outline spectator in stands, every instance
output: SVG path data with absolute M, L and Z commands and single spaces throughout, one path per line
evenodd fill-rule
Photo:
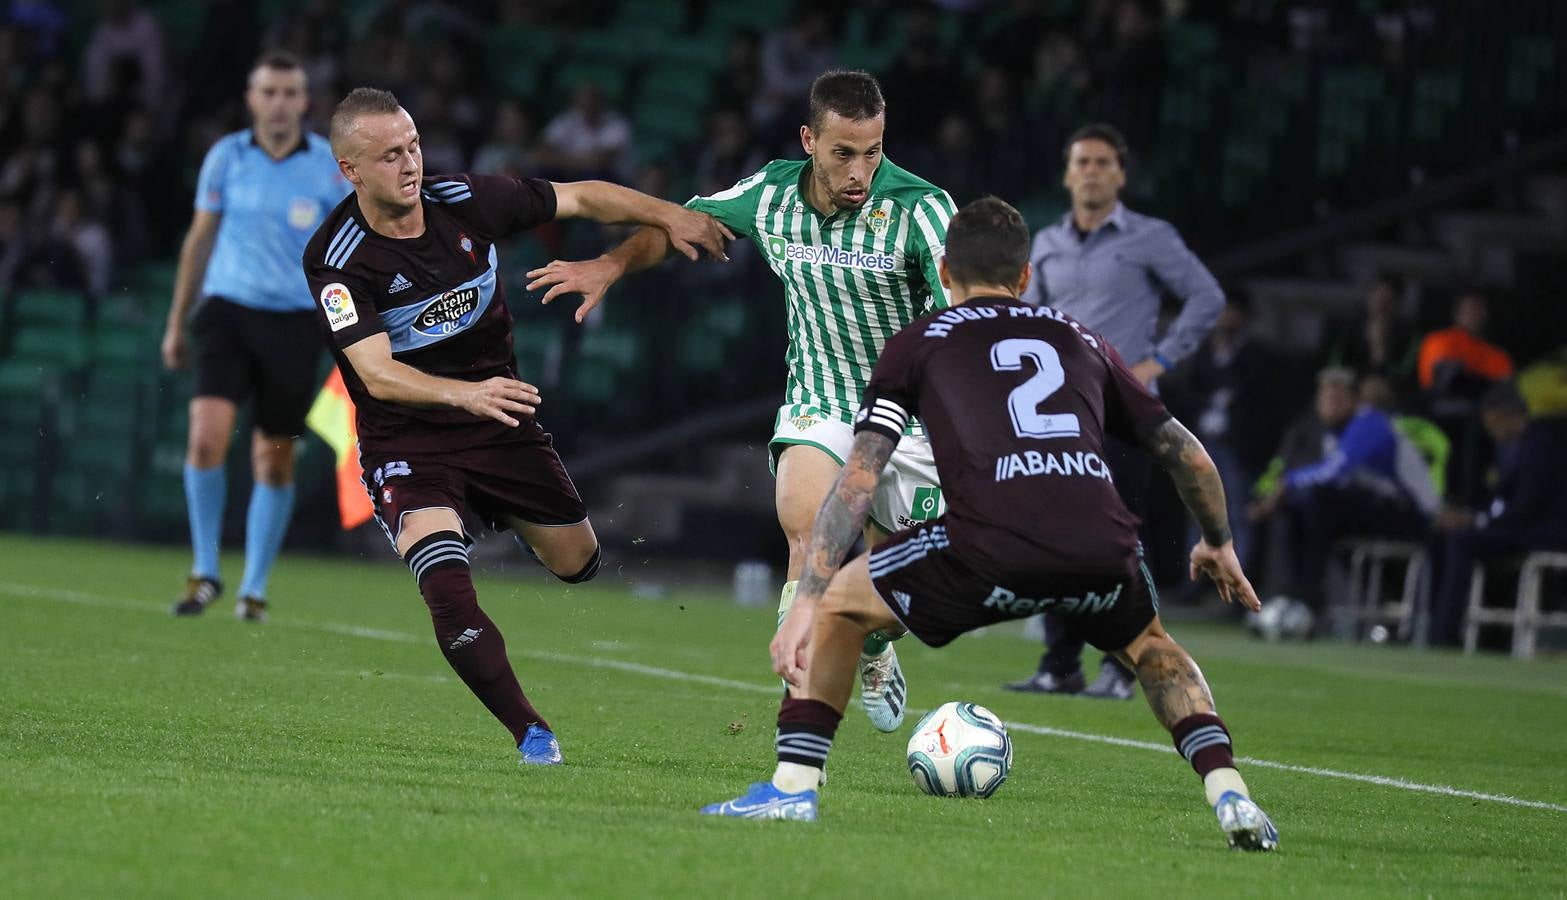
M 1428 464 L 1416 446 L 1396 428 L 1392 415 L 1393 390 L 1384 377 L 1370 376 L 1363 381 L 1357 398 L 1354 373 L 1340 367 L 1320 372 L 1316 406 L 1317 416 L 1331 436 L 1319 461 L 1286 469 L 1271 494 L 1260 502 L 1257 511 L 1260 518 L 1278 514 L 1289 533 L 1290 569 L 1294 586 L 1313 609 L 1321 613 L 1325 605 L 1323 577 L 1329 562 L 1333 543 L 1348 536 L 1411 540 L 1423 539 L 1440 502 Z
M 52 262 L 71 274 L 60 279 L 59 283 L 84 290 L 88 298 L 90 311 L 96 310 L 96 305 L 108 292 L 113 260 L 112 244 L 108 230 L 102 222 L 88 214 L 84 208 L 81 193 L 73 188 L 56 193 L 53 213 L 49 221 L 48 235 L 45 251 Z
M 576 88 L 572 105 L 549 123 L 544 131 L 540 159 L 541 165 L 550 176 L 568 180 L 596 178 L 624 181 L 630 174 L 632 134 L 630 124 L 622 115 L 607 106 L 601 87 L 591 82 L 584 82 Z
M 84 52 L 84 85 L 88 99 L 98 103 L 132 100 L 149 109 L 173 109 L 168 103 L 167 60 L 162 27 L 154 14 L 131 0 L 103 0 L 98 18 Z
M 745 116 L 735 109 L 720 109 L 710 116 L 706 140 L 702 143 L 694 172 L 697 185 L 696 193 L 705 196 L 717 193 L 750 173 L 758 170 L 766 161 L 760 152 L 752 144 L 750 130 Z
M 955 110 L 953 102 L 961 97 L 954 84 L 958 66 L 941 45 L 937 32 L 934 10 L 917 6 L 909 11 L 905 24 L 907 29 L 903 45 L 882 80 L 888 109 L 893 111 L 918 110 L 918 115 L 903 113 L 890 117 L 887 130 L 894 146 L 907 147 L 902 151 L 907 157 L 914 148 L 913 142 L 927 136 L 930 123 L 942 120 Z
M 1483 339 L 1488 313 L 1486 298 L 1475 290 L 1461 294 L 1454 305 L 1453 327 L 1429 333 L 1421 343 L 1418 364 L 1419 383 L 1426 395 L 1427 406 L 1433 420 L 1447 433 L 1455 448 L 1447 478 L 1451 496 L 1461 503 L 1479 503 L 1484 492 L 1483 474 L 1489 464 L 1492 450 L 1475 416 L 1478 400 L 1494 383 L 1513 376 L 1513 363 L 1507 352 Z
M 473 171 L 486 174 L 505 174 L 519 177 L 531 174 L 535 168 L 533 145 L 535 137 L 533 121 L 520 101 L 506 98 L 497 105 L 494 116 L 495 126 L 491 134 L 476 150 L 472 167 Z
M 1440 588 L 1433 607 L 1431 640 L 1435 643 L 1460 644 L 1473 565 L 1544 550 L 1567 551 L 1567 448 L 1567 418 L 1532 418 L 1521 394 L 1513 383 L 1503 382 L 1493 387 L 1480 403 L 1483 425 L 1498 447 L 1497 480 L 1489 503 L 1480 511 L 1457 509 L 1444 511 L 1438 522 L 1445 531 L 1442 542 Z
M 754 124 L 764 140 L 773 140 L 779 129 L 779 122 L 791 118 L 817 76 L 835 66 L 836 54 L 831 38 L 829 21 L 824 11 L 808 6 L 801 6 L 789 27 L 769 32 L 763 39 L 760 57 L 760 89 L 751 106 Z
M 1420 387 L 1437 397 L 1464 395 L 1477 398 L 1491 384 L 1513 376 L 1513 363 L 1507 352 L 1483 338 L 1488 316 L 1488 303 L 1484 295 L 1474 290 L 1459 296 L 1455 303 L 1452 327 L 1427 334 L 1420 345 L 1418 369 Z
M 760 91 L 761 83 L 759 56 L 760 52 L 760 40 L 756 33 L 748 29 L 739 29 L 732 35 L 726 48 L 724 62 L 714 79 L 714 99 L 716 108 L 742 110 L 749 109 L 753 101 Z
M 1567 346 L 1562 346 L 1550 355 L 1524 368 L 1519 374 L 1517 380 L 1518 388 L 1527 403 L 1530 414 L 1537 417 L 1567 416 Z
M 1418 346 L 1413 331 L 1399 313 L 1400 288 L 1391 276 L 1378 276 L 1367 295 L 1364 318 L 1343 330 L 1330 353 L 1329 365 L 1348 367 L 1363 375 L 1374 374 L 1385 376 L 1400 390 L 1413 387 Z

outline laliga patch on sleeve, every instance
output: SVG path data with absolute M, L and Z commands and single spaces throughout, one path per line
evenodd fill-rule
M 325 311 L 331 331 L 335 332 L 358 323 L 358 315 L 349 291 L 344 284 L 335 282 L 327 285 L 321 290 L 320 301 Z

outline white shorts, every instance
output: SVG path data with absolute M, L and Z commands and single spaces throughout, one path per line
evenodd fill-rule
M 943 514 L 946 510 L 931 446 L 925 435 L 905 435 L 900 441 L 881 476 L 870 512 L 870 518 L 884 533 L 893 534 Z M 819 448 L 842 466 L 850 453 L 854 441 L 853 426 L 810 409 L 799 415 L 799 405 L 789 404 L 780 408 L 775 424 L 775 432 L 769 443 L 770 466 L 776 474 L 777 460 L 790 445 L 807 445 Z

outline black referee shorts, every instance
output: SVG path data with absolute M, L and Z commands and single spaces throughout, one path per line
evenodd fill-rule
M 190 323 L 195 345 L 195 396 L 221 397 L 239 405 L 255 397 L 255 426 L 265 434 L 278 437 L 296 437 L 305 431 L 305 418 L 320 387 L 318 372 L 323 341 L 314 312 L 264 312 L 218 297 L 207 297 Z

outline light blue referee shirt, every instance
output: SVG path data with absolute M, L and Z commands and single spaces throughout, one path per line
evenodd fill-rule
M 1058 222 L 1037 232 L 1031 248 L 1032 281 L 1021 299 L 1035 305 L 1043 304 L 1069 315 L 1109 340 L 1128 365 L 1153 357 L 1167 369 L 1195 351 L 1213 327 L 1226 299 L 1217 281 L 1184 243 L 1172 225 L 1162 220 L 1132 212 L 1119 203 L 1109 217 L 1091 233 L 1080 237 L 1070 211 Z M 1183 306 L 1162 337 L 1157 336 L 1161 299 L 1167 293 Z
M 198 178 L 195 209 L 222 215 L 202 286 L 202 296 L 217 296 L 265 312 L 312 311 L 315 303 L 300 264 L 305 246 L 323 219 L 351 189 L 342 177 L 327 140 L 315 134 L 304 133 L 300 144 L 283 159 L 273 160 L 246 129 L 220 138 L 207 153 Z

